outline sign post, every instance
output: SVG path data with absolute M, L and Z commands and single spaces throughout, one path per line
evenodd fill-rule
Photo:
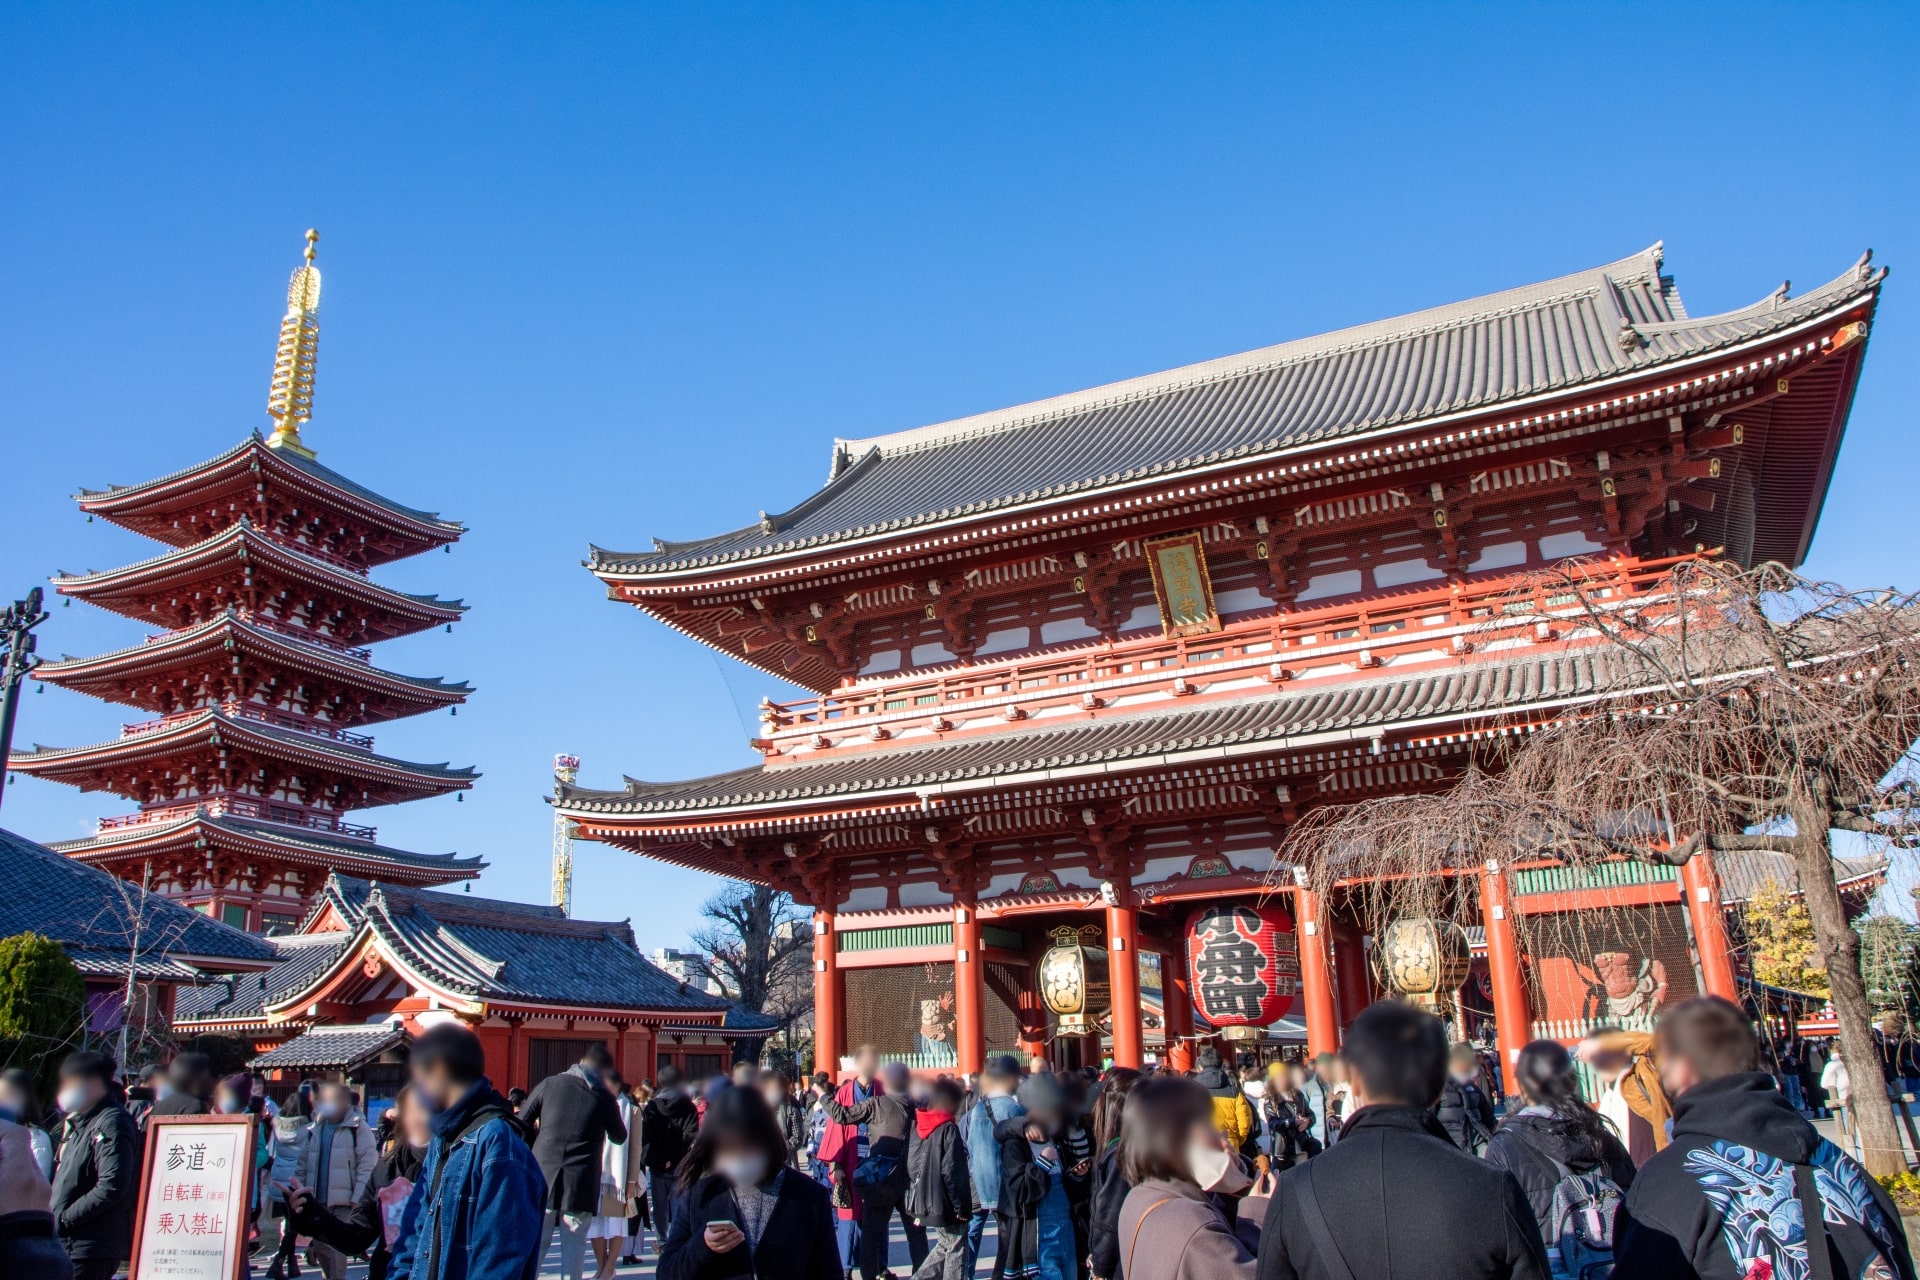
M 247 1250 L 255 1149 L 253 1116 L 243 1115 L 150 1115 L 128 1280 L 247 1280 Z

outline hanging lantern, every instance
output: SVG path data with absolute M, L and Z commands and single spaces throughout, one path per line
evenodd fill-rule
M 1041 957 L 1038 974 L 1041 997 L 1047 1008 L 1057 1016 L 1061 1034 L 1082 1034 L 1092 1029 L 1088 1014 L 1090 984 L 1087 958 L 1081 938 L 1099 933 L 1096 926 L 1069 927 L 1063 926 L 1050 931 L 1054 942 Z
M 1299 989 L 1300 971 L 1293 916 L 1274 906 L 1229 903 L 1202 909 L 1188 922 L 1187 953 L 1194 1009 L 1228 1039 L 1250 1039 L 1292 1010 Z
M 1450 921 L 1417 916 L 1392 922 L 1381 937 L 1380 955 L 1386 983 L 1408 1001 L 1450 1019 L 1456 1016 L 1457 992 L 1468 976 L 1471 960 L 1469 940 L 1461 927 Z

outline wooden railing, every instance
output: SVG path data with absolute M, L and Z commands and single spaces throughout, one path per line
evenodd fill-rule
M 175 821 L 199 813 L 212 817 L 228 815 L 329 833 L 371 842 L 377 838 L 377 827 L 346 823 L 330 813 L 243 796 L 211 796 L 172 804 L 156 805 L 134 813 L 100 818 L 97 829 L 101 832 Z
M 973 704 L 1055 702 L 1086 696 L 1091 686 L 1107 683 L 1163 682 L 1181 674 L 1252 668 L 1278 684 L 1316 667 L 1335 665 L 1370 667 L 1400 652 L 1434 649 L 1437 640 L 1456 653 L 1506 639 L 1550 639 L 1548 619 L 1566 619 L 1582 607 L 1579 595 L 1536 582 L 1529 591 L 1514 577 L 1460 588 L 1425 588 L 1235 624 L 1209 635 L 1127 641 L 998 662 L 949 667 L 919 677 L 876 678 L 818 697 L 761 705 L 763 732 L 775 740 L 874 719 L 935 714 Z M 1686 557 L 1591 569 L 1584 594 L 1609 603 L 1654 592 L 1674 564 Z
M 252 720 L 275 727 L 329 740 L 364 750 L 370 750 L 375 742 L 371 736 L 353 733 L 296 713 L 230 700 L 219 703 L 218 710 L 228 717 Z M 196 708 L 140 722 L 123 725 L 121 738 L 128 738 L 158 732 L 203 714 L 206 708 Z

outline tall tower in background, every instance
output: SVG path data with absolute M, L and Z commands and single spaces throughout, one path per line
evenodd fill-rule
M 574 823 L 556 808 L 554 819 L 551 903 L 561 908 L 563 914 L 571 916 Z M 580 765 L 579 756 L 558 753 L 554 758 L 554 769 L 557 797 L 564 787 L 570 787 L 577 781 Z
M 111 741 L 78 747 L 32 747 L 7 762 L 17 771 L 127 798 L 137 810 L 102 818 L 95 835 L 51 847 L 153 887 L 233 926 L 270 933 L 296 926 L 330 871 L 419 888 L 474 877 L 484 864 L 476 858 L 412 853 L 380 846 L 374 828 L 346 821 L 360 809 L 466 790 L 477 775 L 473 769 L 411 762 L 378 754 L 365 726 L 457 706 L 472 692 L 468 684 L 392 673 L 371 664 L 371 643 L 454 623 L 466 610 L 461 602 L 399 592 L 371 580 L 371 569 L 457 542 L 464 526 L 392 501 L 321 465 L 300 434 L 313 413 L 321 275 L 315 263 L 318 234 L 309 230 L 303 262 L 291 276 L 270 389 L 271 437 L 255 434 L 214 459 L 144 483 L 78 493 L 80 509 L 164 544 L 159 555 L 119 569 L 54 577 L 56 591 L 134 619 L 150 629 L 142 642 L 106 654 L 45 662 L 35 678 L 150 714 Z

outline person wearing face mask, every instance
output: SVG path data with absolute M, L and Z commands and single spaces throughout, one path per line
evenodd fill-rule
M 533 1152 L 549 1182 L 547 1229 L 549 1242 L 557 1231 L 561 1236 L 561 1273 L 570 1280 L 583 1280 L 588 1224 L 598 1212 L 601 1199 L 601 1155 L 605 1142 L 626 1142 L 626 1123 L 605 1078 L 615 1064 L 605 1044 L 595 1041 L 587 1047 L 574 1067 L 540 1081 L 519 1111 L 521 1121 L 537 1129 Z
M 296 1089 L 280 1108 L 271 1125 L 270 1158 L 266 1179 L 269 1199 L 269 1213 L 263 1222 L 262 1249 L 273 1256 L 265 1274 L 267 1280 L 297 1280 L 301 1273 L 298 1257 L 297 1233 L 288 1222 L 284 1188 L 300 1171 L 309 1132 L 310 1117 L 307 1110 L 307 1093 Z
M 477 1036 L 468 1028 L 447 1022 L 427 1029 L 413 1045 L 409 1065 L 415 1097 L 428 1114 L 431 1139 L 394 1234 L 387 1280 L 531 1280 L 536 1275 L 544 1244 L 546 1182 L 508 1099 L 493 1088 L 485 1073 L 485 1056 Z
M 325 1242 L 342 1254 L 367 1254 L 367 1280 L 386 1280 L 405 1205 L 419 1176 L 431 1134 L 429 1112 L 411 1090 L 402 1090 L 389 1114 L 395 1118 L 394 1141 L 378 1158 L 362 1194 L 346 1210 L 337 1212 L 319 1203 L 312 1190 L 295 1177 L 278 1188 L 288 1204 L 287 1237 L 303 1234 Z
M 196 1052 L 183 1052 L 173 1058 L 165 1075 L 156 1086 L 154 1103 L 147 1115 L 200 1115 L 209 1113 L 213 1080 L 210 1060 L 203 1054 Z
M 751 1277 L 755 1280 L 842 1280 L 829 1192 L 818 1184 L 785 1166 L 786 1142 L 762 1094 L 753 1088 L 729 1088 L 712 1099 L 706 1121 L 681 1166 L 672 1222 L 666 1232 L 657 1267 L 657 1280 L 724 1280 L 728 1277 Z
M 378 1156 L 373 1130 L 353 1104 L 346 1086 L 332 1082 L 320 1085 L 316 1092 L 315 1116 L 310 1126 L 297 1177 L 322 1207 L 336 1214 L 346 1213 L 362 1195 L 372 1175 Z M 311 1253 L 327 1280 L 344 1280 L 347 1266 L 346 1254 L 324 1240 L 316 1238 Z
M 140 1170 L 140 1142 L 132 1121 L 118 1102 L 112 1089 L 113 1061 L 97 1052 L 81 1051 L 67 1056 L 60 1069 L 57 1103 L 64 1118 L 56 1170 L 51 1189 L 51 1206 L 59 1237 L 72 1261 L 76 1280 L 108 1280 L 129 1254 Z
M 934 1240 L 924 1263 L 915 1271 L 913 1280 L 962 1280 L 967 1274 L 966 1230 L 974 1208 L 967 1154 L 954 1118 L 963 1101 L 959 1084 L 945 1078 L 930 1084 L 926 1101 L 915 1113 L 915 1130 L 909 1145 L 909 1185 L 905 1207 L 910 1217 L 934 1233 Z
M 596 1214 L 591 1220 L 586 1233 L 596 1260 L 596 1280 L 612 1280 L 622 1254 L 629 1250 L 629 1225 L 644 1177 L 637 1110 L 618 1071 L 610 1069 L 605 1074 L 605 1082 L 612 1094 L 627 1136 L 617 1141 L 610 1136 L 602 1145 L 600 1164 L 600 1200 Z
M 1258 1232 L 1251 1224 L 1235 1225 L 1221 1209 L 1221 1198 L 1245 1192 L 1251 1181 L 1240 1160 L 1214 1124 L 1214 1098 L 1196 1082 L 1178 1078 L 1144 1080 L 1128 1095 L 1119 1158 L 1122 1174 L 1131 1185 L 1119 1219 L 1120 1271 L 1130 1280 L 1254 1280 Z
M 860 1075 L 822 1102 L 833 1122 L 856 1133 L 851 1181 L 858 1204 L 860 1240 L 859 1256 L 862 1280 L 886 1280 L 889 1230 L 896 1213 L 902 1218 L 911 1264 L 917 1272 L 928 1254 L 927 1231 L 902 1208 L 908 1184 L 907 1166 L 908 1140 L 914 1126 L 914 1105 L 909 1094 L 910 1074 L 902 1063 L 887 1063 L 875 1080 L 871 1073 L 878 1054 L 866 1046 L 856 1056 Z
M 22 1127 L 29 1143 L 35 1164 L 43 1180 L 50 1180 L 54 1174 L 55 1160 L 52 1138 L 42 1126 L 42 1115 L 32 1074 L 20 1068 L 11 1068 L 0 1073 L 0 1120 L 10 1121 Z
M 1361 1011 L 1346 1033 L 1343 1049 L 1353 1103 L 1335 1143 L 1322 1154 L 1280 1174 L 1261 1231 L 1258 1280 L 1548 1280 L 1548 1259 L 1530 1203 L 1512 1174 L 1461 1151 L 1431 1115 L 1447 1074 L 1448 1038 L 1441 1020 L 1408 1004 L 1387 1000 Z

